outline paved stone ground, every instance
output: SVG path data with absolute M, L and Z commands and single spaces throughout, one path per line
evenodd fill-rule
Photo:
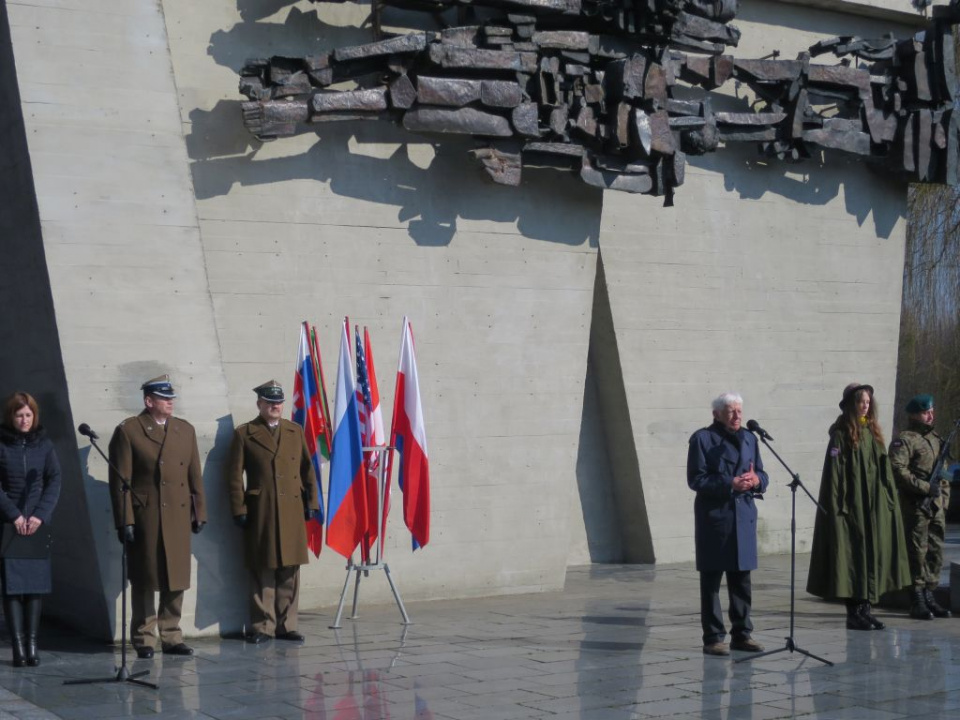
M 960 619 L 917 622 L 894 610 L 879 611 L 888 626 L 885 631 L 859 632 L 845 630 L 843 608 L 797 593 L 795 640 L 798 646 L 835 663 L 832 668 L 794 651 L 734 664 L 743 652 L 728 658 L 704 657 L 700 648 L 697 575 L 691 564 L 664 566 L 595 566 L 570 569 L 564 592 L 473 600 L 411 603 L 407 607 L 414 624 L 404 630 L 396 606 L 360 607 L 362 616 L 336 633 L 328 628 L 333 612 L 302 613 L 301 628 L 309 637 L 303 646 L 275 641 L 259 648 L 235 639 L 197 640 L 195 657 L 131 661 L 132 670 L 148 669 L 158 691 L 117 683 L 64 687 L 64 679 L 114 675 L 118 651 L 44 628 L 42 665 L 34 670 L 9 667 L 9 649 L 0 650 L 0 720 L 151 718 L 392 720 L 507 720 L 527 718 L 610 720 L 657 717 L 720 720 L 791 717 L 845 720 L 943 719 L 960 717 Z M 783 648 L 789 629 L 789 556 L 765 557 L 754 577 L 755 636 L 770 649 Z M 804 586 L 808 556 L 798 557 L 798 587 Z M 363 582 L 386 582 L 378 573 Z M 953 553 L 960 551 L 960 539 L 953 537 Z

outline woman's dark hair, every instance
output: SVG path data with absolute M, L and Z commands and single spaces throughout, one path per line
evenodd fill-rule
M 4 405 L 3 418 L 3 423 L 11 429 L 15 428 L 14 419 L 14 414 L 26 406 L 30 409 L 34 416 L 32 428 L 39 427 L 40 413 L 37 402 L 29 393 L 23 392 L 16 392 L 8 397 Z

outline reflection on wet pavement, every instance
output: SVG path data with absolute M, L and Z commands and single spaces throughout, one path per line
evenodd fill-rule
M 532 718 L 622 720 L 659 717 L 722 720 L 787 717 L 880 720 L 913 717 L 935 720 L 960 715 L 960 620 L 916 621 L 898 610 L 880 609 L 887 631 L 859 632 L 845 630 L 843 608 L 797 592 L 796 644 L 836 664 L 832 668 L 790 651 L 734 665 L 731 658 L 705 657 L 700 650 L 697 574 L 691 564 L 660 566 L 595 566 L 570 569 L 564 592 L 467 600 L 407 603 L 414 625 L 403 627 L 393 604 L 364 608 L 364 616 L 336 631 L 328 629 L 335 608 L 301 614 L 301 628 L 308 636 L 303 646 L 275 641 L 256 647 L 235 639 L 196 639 L 194 658 L 157 657 L 149 661 L 131 660 L 132 670 L 148 669 L 158 692 L 120 683 L 64 687 L 63 680 L 109 675 L 120 656 L 114 649 L 43 628 L 43 664 L 38 668 L 12 669 L 7 648 L 0 671 L 0 720 L 139 718 L 370 720 L 487 720 Z M 789 557 L 762 558 L 754 587 L 755 636 L 770 649 L 782 647 L 789 628 Z M 801 556 L 796 567 L 806 570 L 807 557 Z

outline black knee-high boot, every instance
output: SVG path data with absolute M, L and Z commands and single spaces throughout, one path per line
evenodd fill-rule
M 871 630 L 872 626 L 868 620 L 861 615 L 861 601 L 857 599 L 848 599 L 845 601 L 847 612 L 846 628 L 854 630 Z
M 3 600 L 4 615 L 10 636 L 13 654 L 12 663 L 14 667 L 24 667 L 26 663 L 24 648 L 24 618 L 23 605 L 20 596 L 4 595 Z
M 25 656 L 27 665 L 34 667 L 40 665 L 40 659 L 38 653 L 37 640 L 40 621 L 42 601 L 40 595 L 34 594 L 24 596 L 26 633 Z

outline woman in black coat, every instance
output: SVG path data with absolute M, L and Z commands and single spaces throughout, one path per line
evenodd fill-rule
M 4 536 L 13 533 L 20 536 L 33 536 L 43 526 L 49 524 L 59 496 L 61 484 L 59 463 L 53 445 L 40 425 L 39 407 L 33 397 L 26 393 L 16 392 L 5 401 L 0 432 L 0 517 L 4 524 Z M 38 666 L 37 639 L 41 608 L 41 595 L 52 591 L 51 563 L 49 556 L 37 559 L 11 556 L 2 559 L 3 607 L 13 649 L 13 666 Z

